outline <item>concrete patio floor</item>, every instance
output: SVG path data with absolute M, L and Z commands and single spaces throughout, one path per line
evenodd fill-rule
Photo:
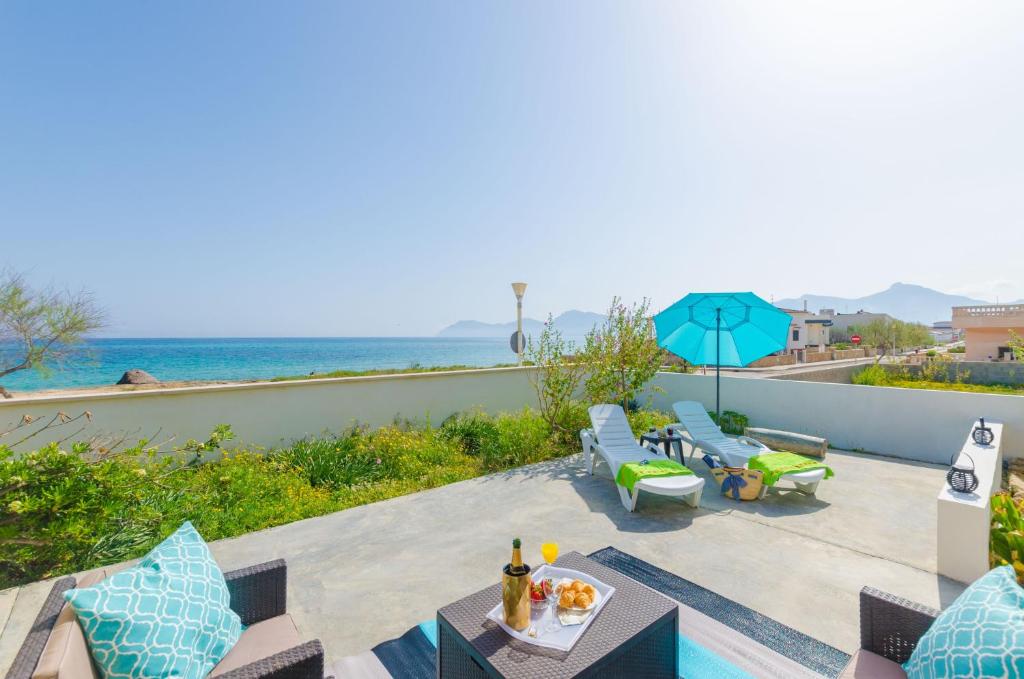
M 850 653 L 858 647 L 858 591 L 866 584 L 936 607 L 947 606 L 963 587 L 936 575 L 936 497 L 946 470 L 933 465 L 834 450 L 827 459 L 837 476 L 822 483 L 815 498 L 792 491 L 771 491 L 763 501 L 740 504 L 721 497 L 701 462 L 693 465 L 708 481 L 699 511 L 672 499 L 645 495 L 632 515 L 624 510 L 603 463 L 588 477 L 578 456 L 477 479 L 213 543 L 212 550 L 225 570 L 283 557 L 289 565 L 289 609 L 304 638 L 321 638 L 329 660 L 359 653 L 434 616 L 439 607 L 497 581 L 501 566 L 508 561 L 511 537 L 521 536 L 528 562 L 540 563 L 539 543 L 556 540 L 563 551 L 590 552 L 609 545 L 679 575 Z M 52 584 L 45 582 L 0 592 L 0 672 L 6 672 Z

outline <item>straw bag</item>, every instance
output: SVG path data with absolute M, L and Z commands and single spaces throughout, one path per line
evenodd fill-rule
M 713 467 L 710 471 L 715 480 L 721 487 L 723 494 L 735 500 L 749 501 L 758 499 L 763 486 L 763 472 L 739 467 Z

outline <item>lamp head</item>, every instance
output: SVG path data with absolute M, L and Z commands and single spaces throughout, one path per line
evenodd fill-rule
M 524 294 L 528 283 L 522 282 L 513 282 L 511 285 L 515 295 L 517 299 L 522 299 Z

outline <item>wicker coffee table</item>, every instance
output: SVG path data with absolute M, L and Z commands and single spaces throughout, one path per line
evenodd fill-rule
M 557 560 L 556 565 L 585 572 L 614 587 L 616 591 L 569 653 L 536 646 L 512 638 L 485 616 L 501 599 L 501 584 L 496 584 L 438 610 L 437 676 L 443 679 L 466 679 L 482 677 L 500 677 L 530 679 L 567 679 L 577 677 L 627 677 L 678 679 L 677 650 L 678 606 L 675 602 L 617 572 L 572 551 Z

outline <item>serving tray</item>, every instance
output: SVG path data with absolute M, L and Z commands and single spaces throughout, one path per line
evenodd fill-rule
M 549 577 L 556 583 L 563 578 L 578 579 L 593 586 L 598 594 L 598 600 L 588 618 L 579 625 L 561 626 L 550 632 L 546 631 L 555 613 L 551 606 L 538 610 L 531 608 L 530 626 L 520 632 L 504 624 L 503 607 L 501 601 L 485 616 L 496 623 L 511 636 L 526 643 L 562 651 L 569 651 L 584 633 L 614 593 L 614 588 L 585 573 L 570 569 L 551 566 L 544 564 L 531 573 L 531 577 L 535 582 Z M 531 628 L 536 632 L 536 637 L 531 637 L 528 633 Z

